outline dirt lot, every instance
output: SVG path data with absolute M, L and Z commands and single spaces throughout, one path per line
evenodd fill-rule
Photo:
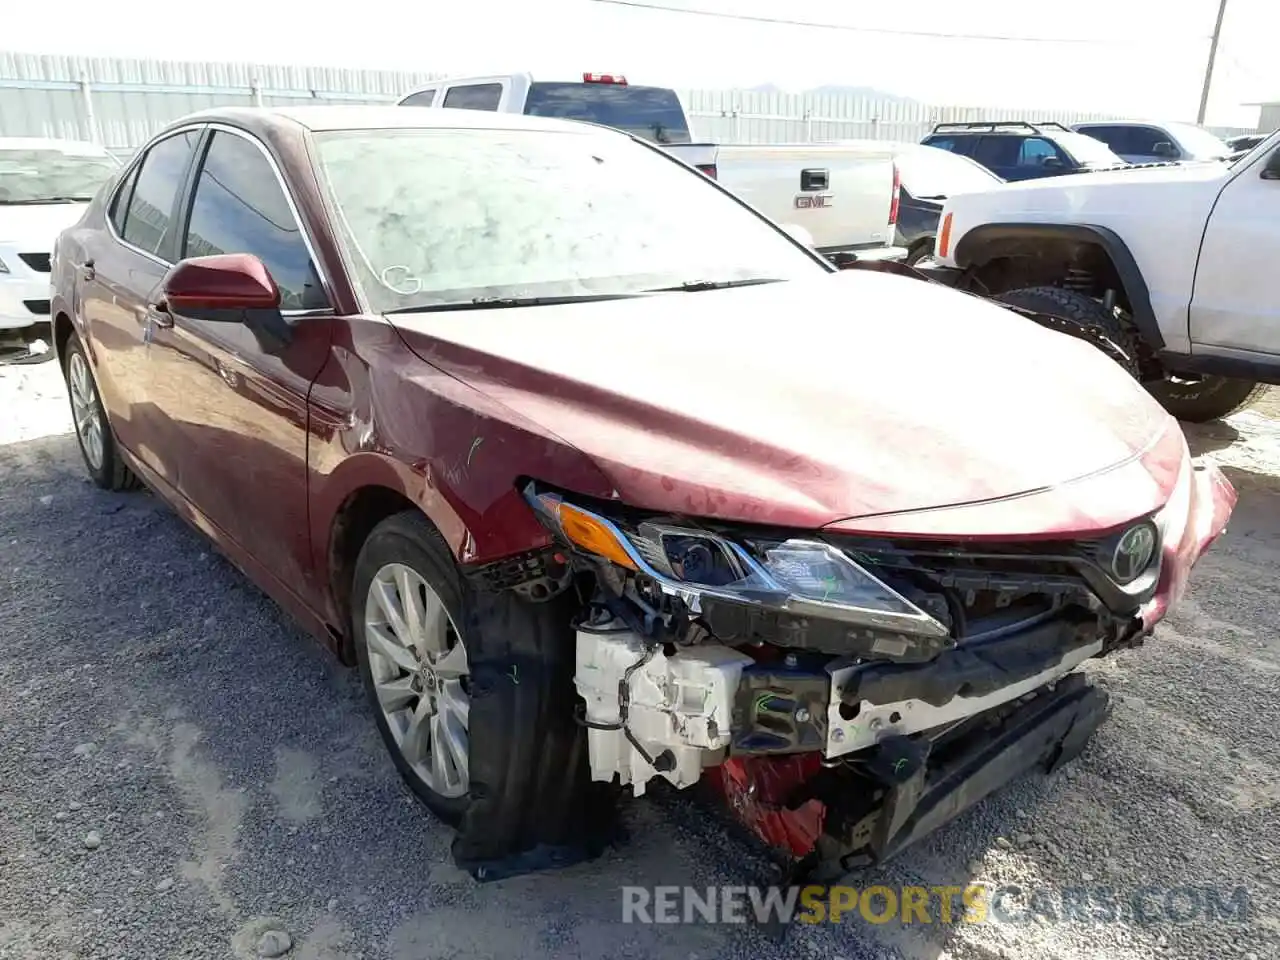
M 620 885 L 750 883 L 746 850 L 737 838 L 705 823 L 682 801 L 631 803 L 628 844 L 600 861 L 550 874 L 479 886 L 448 862 L 449 832 L 411 801 L 386 759 L 355 681 L 149 494 L 103 494 L 84 479 L 56 369 L 47 366 L 0 370 L 0 702 L 0 958 L 219 958 L 269 955 L 274 942 L 297 958 L 655 958 L 1021 958 L 1280 957 L 1280 696 L 1280 589 L 1280 404 L 1274 401 L 1192 435 L 1197 450 L 1224 463 L 1242 495 L 1232 527 L 1198 571 L 1191 597 L 1147 646 L 1099 665 L 1093 673 L 1117 695 L 1116 714 L 1073 768 L 1051 779 L 1032 778 L 1001 794 L 862 883 L 1016 884 L 1024 890 L 1080 885 L 1113 887 L 1121 900 L 1150 885 L 1247 888 L 1251 909 L 1244 920 L 1211 921 L 1152 900 L 1146 918 L 1123 911 L 1113 923 L 1041 915 L 1025 922 L 914 926 L 862 923 L 798 929 L 782 944 L 749 927 L 621 925 Z

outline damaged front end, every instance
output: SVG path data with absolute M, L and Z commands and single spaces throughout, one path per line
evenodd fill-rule
M 1144 616 L 1168 578 L 1165 563 L 1185 559 L 1163 543 L 1168 519 L 1157 513 L 1097 539 L 994 546 L 813 532 L 805 535 L 638 514 L 619 505 L 590 502 L 530 482 L 523 495 L 557 540 L 557 580 L 538 579 L 538 591 L 577 586 L 586 603 L 577 623 L 575 676 L 592 780 L 630 785 L 637 795 L 656 777 L 683 789 L 705 780 L 760 839 L 804 870 L 821 865 L 843 869 L 880 861 L 949 820 L 985 795 L 1033 767 L 1049 768 L 1072 759 L 1107 714 L 1107 697 L 1071 672 L 1084 661 L 1142 641 L 1152 625 Z

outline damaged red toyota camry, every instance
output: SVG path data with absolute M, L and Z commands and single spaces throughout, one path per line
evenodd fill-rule
M 209 111 L 176 122 L 151 141 L 58 240 L 53 265 L 55 335 L 85 465 L 99 486 L 117 491 L 144 482 L 362 675 L 374 720 L 402 777 L 427 807 L 458 828 L 454 857 L 484 878 L 592 854 L 608 831 L 608 811 L 623 788 L 708 786 L 760 840 L 801 868 L 858 866 L 887 858 L 1021 773 L 1069 762 L 1108 712 L 1106 698 L 1075 667 L 1143 640 L 1184 591 L 1191 567 L 1225 527 L 1236 495 L 1214 466 L 1193 464 L 1179 426 L 1115 363 L 1088 344 L 970 296 L 909 278 L 835 269 L 707 178 L 638 138 L 584 124 L 465 111 L 356 107 Z

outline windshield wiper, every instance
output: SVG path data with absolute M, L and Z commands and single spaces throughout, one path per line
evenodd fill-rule
M 782 282 L 781 278 L 755 278 L 751 279 L 724 281 L 687 281 L 677 285 L 644 291 L 649 293 L 664 292 L 699 292 L 709 290 Z
M 568 304 L 623 299 L 638 296 L 638 294 L 614 294 L 574 295 L 531 297 L 478 297 L 468 301 L 455 301 L 403 307 L 382 311 L 383 315 L 470 310 L 493 309 Z
M 52 197 L 47 197 L 28 199 L 0 199 L 0 205 L 33 205 L 72 202 L 87 202 L 92 201 L 93 197 L 57 196 Z

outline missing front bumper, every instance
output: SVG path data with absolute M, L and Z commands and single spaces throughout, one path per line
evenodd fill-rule
M 1109 696 L 1076 673 L 1020 703 L 975 720 L 926 745 L 924 758 L 907 779 L 877 787 L 871 809 L 866 810 L 864 798 L 847 789 L 827 798 L 824 830 L 811 859 L 848 870 L 884 861 L 960 815 L 986 796 L 1036 768 L 1051 772 L 1075 758 L 1110 712 Z

